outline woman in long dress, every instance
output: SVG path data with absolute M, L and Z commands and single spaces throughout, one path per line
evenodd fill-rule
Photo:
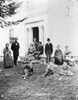
M 58 45 L 56 50 L 55 51 L 54 57 L 55 61 L 55 64 L 60 65 L 64 64 L 63 63 L 63 54 L 61 48 L 60 50 L 60 45 Z
M 11 57 L 11 52 L 9 48 L 9 44 L 7 42 L 3 51 L 4 57 L 3 61 L 4 59 L 4 68 L 12 67 L 13 66 L 12 55 Z

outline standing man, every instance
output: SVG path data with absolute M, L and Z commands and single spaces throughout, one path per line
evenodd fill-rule
M 11 48 L 11 49 L 13 52 L 14 64 L 16 67 L 17 65 L 17 61 L 19 54 L 19 47 L 20 49 L 19 44 L 17 41 L 18 39 L 16 36 L 14 43 L 12 43 Z
M 48 64 L 51 60 L 51 56 L 53 52 L 53 46 L 51 42 L 50 44 L 50 37 L 49 39 L 48 37 L 47 42 L 45 46 L 45 53 L 47 57 L 46 60 L 46 61 Z

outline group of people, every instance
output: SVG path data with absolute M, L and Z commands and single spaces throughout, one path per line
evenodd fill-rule
M 35 59 L 40 60 L 40 55 L 44 54 L 43 53 L 43 46 L 41 42 L 37 42 L 35 38 L 34 41 L 34 42 L 30 44 L 29 49 L 28 47 L 28 51 L 25 56 L 25 57 L 27 61 L 30 61 Z
M 5 47 L 3 51 L 4 56 L 3 61 L 4 59 L 4 68 L 9 68 L 13 66 L 17 66 L 17 62 L 19 54 L 19 49 L 20 47 L 18 42 L 17 41 L 18 40 L 17 36 L 11 46 L 11 49 L 10 51 L 9 44 L 10 43 L 6 43 Z M 12 60 L 11 50 L 13 51 L 13 58 Z
M 74 66 L 74 61 L 75 61 L 73 56 L 72 55 L 71 51 L 68 49 L 68 46 L 65 46 L 65 51 L 63 55 L 61 48 L 60 50 L 60 45 L 58 45 L 56 51 L 55 49 L 54 58 L 55 61 L 53 62 L 58 65 L 62 65 L 64 61 L 65 62 L 69 65 L 72 66 Z
M 51 42 L 50 41 L 50 37 L 49 39 L 48 37 L 47 42 L 45 45 L 45 49 L 44 50 L 43 46 L 41 42 L 38 43 L 35 38 L 34 42 L 31 44 L 30 43 L 30 47 L 28 49 L 28 53 L 26 54 L 26 58 L 30 59 L 28 60 L 36 59 L 40 59 L 40 55 L 42 55 L 45 50 L 46 58 L 46 63 L 49 63 L 51 60 L 51 56 L 53 53 L 53 46 Z M 69 65 L 71 61 L 73 61 L 74 58 L 73 57 L 71 52 L 68 47 L 69 46 L 65 46 L 65 51 L 63 55 L 63 53 L 61 49 L 60 50 L 60 45 L 57 45 L 57 48 L 54 53 L 54 63 L 57 65 L 62 65 L 65 60 Z
M 60 45 L 57 45 L 57 48 L 54 53 L 54 57 L 53 57 L 54 59 L 52 63 L 51 58 L 51 56 L 53 52 L 53 46 L 51 42 L 50 41 L 50 37 L 49 39 L 48 37 L 47 42 L 45 45 L 45 50 L 44 49 L 42 44 L 41 42 L 37 42 L 35 38 L 34 41 L 34 42 L 30 44 L 30 47 L 28 48 L 28 52 L 27 52 L 25 57 L 28 62 L 29 60 L 30 64 L 25 66 L 23 72 L 23 74 L 24 78 L 25 78 L 31 74 L 31 76 L 33 72 L 32 61 L 35 59 L 40 60 L 41 57 L 39 56 L 42 55 L 44 51 L 45 51 L 46 56 L 46 63 L 47 67 L 43 76 L 45 76 L 49 74 L 53 74 L 54 73 L 53 70 L 53 66 L 56 66 L 63 65 L 63 70 L 67 70 L 69 68 L 66 66 L 70 65 L 68 66 L 74 66 L 75 62 L 74 57 L 73 57 L 71 52 L 68 48 L 68 46 L 65 46 L 65 51 L 63 55 L 63 53 L 61 49 L 60 50 Z M 18 42 L 17 43 L 18 38 L 16 37 L 14 41 L 11 45 L 11 50 L 9 48 L 9 43 L 6 43 L 5 47 L 3 51 L 4 57 L 4 68 L 12 67 L 13 66 L 17 66 L 17 62 L 19 54 L 19 50 L 20 46 Z M 13 53 L 13 59 L 12 61 L 11 51 L 12 49 Z M 69 72 L 64 71 L 67 73 Z M 62 72 L 63 74 L 63 71 Z
M 49 74 L 54 74 L 53 67 L 63 66 L 62 67 L 63 70 L 59 73 L 61 74 L 72 75 L 74 74 L 69 70 L 69 66 L 74 66 L 75 64 L 75 62 L 74 57 L 73 57 L 71 52 L 68 48 L 68 46 L 65 46 L 65 51 L 63 55 L 63 53 L 61 49 L 60 50 L 60 45 L 57 45 L 57 48 L 54 53 L 54 58 L 53 56 L 54 59 L 52 63 L 51 58 L 51 56 L 53 52 L 53 46 L 51 42 L 50 41 L 50 37 L 49 39 L 48 37 L 47 42 L 45 45 L 45 49 L 46 59 L 46 63 L 45 63 L 47 66 L 45 70 L 45 72 L 43 76 L 44 77 L 48 75 Z M 32 75 L 33 72 L 32 61 L 34 59 L 30 59 L 30 64 L 25 66 L 24 71 L 23 69 L 23 73 L 24 79 L 27 79 L 25 78 L 29 76 Z M 32 49 L 36 52 L 35 53 L 36 54 L 34 55 L 34 53 L 31 52 L 29 52 L 33 50 L 31 49 L 30 48 L 38 47 L 36 40 L 34 43 L 36 45 L 31 44 L 29 50 L 28 48 L 28 55 L 29 55 L 28 58 L 32 58 L 30 57 L 29 57 L 30 55 L 31 57 L 32 53 L 34 57 L 36 55 L 38 51 L 37 49 Z M 44 52 L 40 53 L 43 54 L 43 53 Z M 42 44 L 41 45 L 42 47 Z
M 69 65 L 74 65 L 74 57 L 73 57 L 71 52 L 68 47 L 69 46 L 65 46 L 65 50 L 63 55 L 63 53 L 61 49 L 60 50 L 60 45 L 57 45 L 57 47 L 54 53 L 54 58 L 53 56 L 54 60 L 54 64 L 59 65 L 63 65 L 63 62 L 65 62 Z M 45 46 L 46 62 L 48 63 L 51 62 L 51 56 L 53 52 L 53 46 L 51 42 L 50 44 L 50 38 L 47 39 L 47 44 Z
M 18 42 L 17 41 L 18 39 L 19 38 L 15 37 L 14 42 L 11 44 L 11 50 L 10 49 L 9 47 L 9 43 L 6 43 L 4 50 L 3 51 L 4 57 L 3 61 L 4 59 L 4 67 L 7 68 L 13 66 L 17 66 L 17 62 L 19 54 L 19 50 L 20 46 Z M 40 55 L 44 54 L 43 53 L 43 46 L 41 42 L 37 42 L 35 38 L 34 41 L 34 42 L 30 44 L 30 48 L 29 46 L 28 51 L 25 56 L 25 57 L 27 61 L 31 61 L 31 60 L 35 59 L 39 60 L 40 59 Z M 11 52 L 12 49 L 13 53 L 13 60 L 12 57 Z
M 45 73 L 44 72 L 43 77 L 47 77 L 45 76 L 54 74 L 54 72 L 53 68 L 56 67 L 60 66 L 62 68 L 60 72 L 58 73 L 61 75 L 73 75 L 72 71 L 70 70 L 70 66 L 75 66 L 76 65 L 74 57 L 73 57 L 71 52 L 68 47 L 69 46 L 65 46 L 65 51 L 63 55 L 63 53 L 61 49 L 60 50 L 60 45 L 57 45 L 57 48 L 54 53 L 54 58 L 53 56 L 54 59 L 52 63 L 51 60 L 51 54 L 53 53 L 52 44 L 50 43 L 50 39 L 47 39 L 48 42 L 45 47 L 45 52 L 46 54 L 47 56 L 48 61 L 47 59 L 48 62 L 47 67 L 46 66 Z M 47 50 L 47 54 L 46 52 L 46 48 Z

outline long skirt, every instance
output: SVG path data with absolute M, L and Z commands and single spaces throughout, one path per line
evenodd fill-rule
M 53 62 L 57 65 L 62 65 L 63 63 L 63 58 L 61 57 L 57 57 L 59 58 L 55 58 L 55 62 Z
M 4 56 L 4 68 L 9 68 L 13 66 L 14 65 L 13 62 L 12 57 L 8 55 L 9 56 Z

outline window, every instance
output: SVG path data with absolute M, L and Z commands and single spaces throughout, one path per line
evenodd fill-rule
M 67 5 L 66 7 L 66 15 L 69 16 L 70 16 L 70 9 Z

